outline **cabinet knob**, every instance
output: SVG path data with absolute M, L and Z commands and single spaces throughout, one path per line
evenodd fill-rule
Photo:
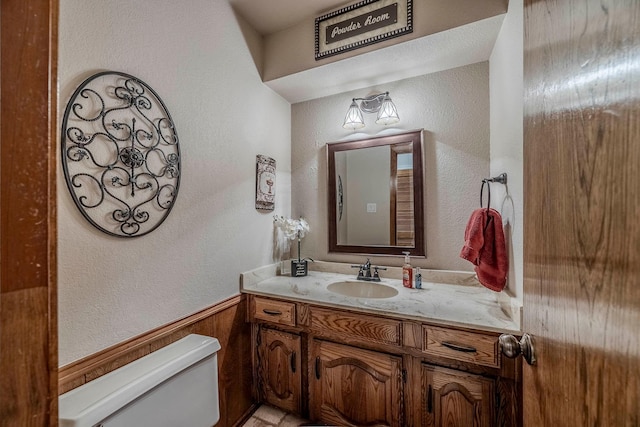
M 525 332 L 519 342 L 512 334 L 502 334 L 499 338 L 499 346 L 501 351 L 506 357 L 515 358 L 521 354 L 529 365 L 536 365 L 536 359 L 533 341 L 533 337 Z

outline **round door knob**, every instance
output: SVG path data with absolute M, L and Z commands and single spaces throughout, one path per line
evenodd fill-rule
M 499 343 L 500 349 L 505 356 L 511 358 L 515 358 L 521 354 L 529 365 L 535 365 L 536 360 L 532 336 L 525 332 L 519 342 L 517 338 L 510 334 L 502 334 L 499 338 Z

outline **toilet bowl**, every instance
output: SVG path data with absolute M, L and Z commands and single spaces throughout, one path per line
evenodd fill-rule
M 216 424 L 219 418 L 217 353 L 221 348 L 217 339 L 193 334 L 70 391 L 59 397 L 59 426 L 64 427 L 120 427 L 143 426 L 166 427 L 186 426 L 195 427 L 210 427 Z

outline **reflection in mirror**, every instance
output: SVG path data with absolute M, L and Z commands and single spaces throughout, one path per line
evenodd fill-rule
M 327 144 L 328 164 L 329 252 L 401 255 L 403 251 L 410 251 L 412 256 L 425 256 L 424 241 L 421 130 L 407 133 Z

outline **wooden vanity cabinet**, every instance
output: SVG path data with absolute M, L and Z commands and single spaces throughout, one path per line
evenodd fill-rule
M 249 295 L 248 321 L 253 322 L 254 340 L 254 359 L 258 400 L 313 420 L 334 425 L 360 426 L 487 427 L 521 427 L 521 363 L 500 355 L 498 347 L 498 333 L 450 327 L 377 315 L 253 295 Z
M 403 426 L 402 388 L 402 357 L 367 350 L 322 340 L 314 339 L 311 351 L 310 396 L 310 418 L 343 426 Z
M 257 376 L 259 393 L 264 401 L 292 413 L 301 413 L 301 383 L 302 379 L 301 352 L 301 337 L 295 334 L 261 327 L 258 333 L 257 354 Z

